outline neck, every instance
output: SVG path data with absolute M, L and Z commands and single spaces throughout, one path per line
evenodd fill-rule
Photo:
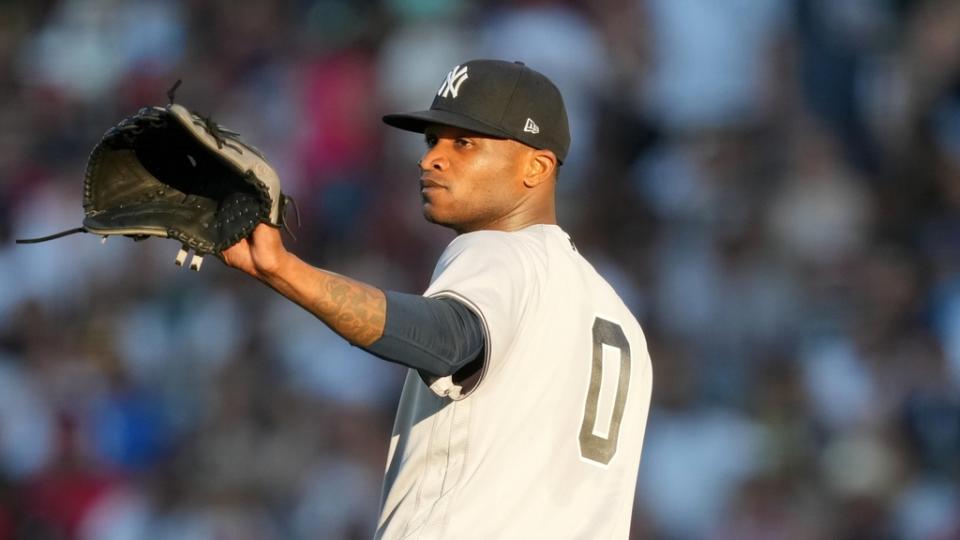
M 555 200 L 552 194 L 547 200 L 532 204 L 528 204 L 532 201 L 523 201 L 509 212 L 493 220 L 480 223 L 468 224 L 461 227 L 453 227 L 457 234 L 462 234 L 482 230 L 491 230 L 507 232 L 517 231 L 533 225 L 544 224 L 557 225 Z

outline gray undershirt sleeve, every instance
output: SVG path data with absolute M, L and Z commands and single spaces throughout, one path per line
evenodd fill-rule
M 385 291 L 387 305 L 385 327 L 382 337 L 364 349 L 380 358 L 407 366 L 437 377 L 452 375 L 478 358 L 483 351 L 485 340 L 483 325 L 478 316 L 462 303 L 450 298 L 430 298 L 416 295 Z

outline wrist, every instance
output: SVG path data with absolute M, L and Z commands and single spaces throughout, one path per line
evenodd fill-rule
M 268 261 L 260 262 L 257 266 L 256 270 L 259 278 L 269 284 L 275 283 L 285 275 L 285 269 L 290 265 L 291 254 L 285 250 L 280 250 L 272 257 Z

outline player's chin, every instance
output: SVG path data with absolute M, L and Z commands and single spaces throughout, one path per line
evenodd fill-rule
M 422 209 L 423 216 L 428 222 L 450 228 L 455 228 L 455 221 L 437 205 L 433 204 L 428 201 L 424 201 Z
M 442 213 L 438 212 L 436 207 L 428 201 L 424 201 L 422 208 L 422 213 L 424 217 L 428 222 L 441 225 L 445 225 L 445 222 L 442 216 Z

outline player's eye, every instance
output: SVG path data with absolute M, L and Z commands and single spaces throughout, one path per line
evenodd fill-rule
M 473 143 L 470 139 L 462 138 L 458 138 L 456 139 L 455 140 L 455 144 L 459 147 L 466 148 L 471 147 Z
M 425 139 L 425 145 L 429 148 L 431 148 L 435 146 L 437 142 L 437 136 L 433 135 L 426 135 L 424 141 Z

